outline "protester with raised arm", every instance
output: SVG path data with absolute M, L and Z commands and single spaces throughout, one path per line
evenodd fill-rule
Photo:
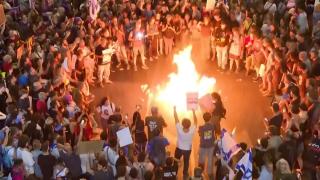
M 174 116 L 176 127 L 178 137 L 177 144 L 174 157 L 179 160 L 183 155 L 184 166 L 183 167 L 183 179 L 188 179 L 189 175 L 189 164 L 190 156 L 192 148 L 192 140 L 195 132 L 197 128 L 197 118 L 195 112 L 195 110 L 191 111 L 193 112 L 193 125 L 191 125 L 191 121 L 187 118 L 183 118 L 181 124 L 180 123 L 177 112 L 176 111 L 176 107 L 174 107 Z

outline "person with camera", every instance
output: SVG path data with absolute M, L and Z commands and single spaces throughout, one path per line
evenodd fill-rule
M 139 54 L 140 54 L 142 66 L 142 69 L 148 69 L 148 67 L 145 62 L 145 42 L 144 44 L 145 38 L 145 33 L 142 27 L 142 23 L 141 20 L 138 20 L 135 25 L 135 26 L 134 30 L 130 32 L 129 36 L 129 40 L 132 44 L 133 50 L 133 57 L 134 71 L 137 71 L 137 59 Z

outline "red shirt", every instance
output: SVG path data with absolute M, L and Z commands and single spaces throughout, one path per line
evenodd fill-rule
M 36 108 L 37 112 L 44 113 L 48 112 L 47 111 L 47 107 L 45 102 L 40 100 L 39 99 L 36 103 Z
M 83 130 L 83 139 L 84 141 L 88 141 L 92 139 L 93 137 L 93 129 L 90 123 L 88 122 L 87 122 Z M 78 135 L 80 134 L 80 125 L 77 125 L 76 129 L 75 130 L 75 134 Z
M 9 73 L 9 72 L 12 68 L 12 64 L 7 62 L 4 62 L 2 66 L 2 68 L 4 72 Z

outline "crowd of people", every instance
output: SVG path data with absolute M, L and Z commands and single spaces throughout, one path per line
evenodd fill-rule
M 1 176 L 16 180 L 25 179 L 143 179 L 147 180 L 160 179 L 241 179 L 245 172 L 234 170 L 237 157 L 251 149 L 253 153 L 253 167 L 251 178 L 260 180 L 285 179 L 320 179 L 320 53 L 320 5 L 313 0 L 248 0 L 212 1 L 212 8 L 206 1 L 188 0 L 156 0 L 152 1 L 138 0 L 45 0 L 38 1 L 29 0 L 0 0 L 0 13 L 4 10 L 3 16 L 0 14 L 0 59 L 1 78 L 0 85 L 0 156 Z M 96 109 L 94 103 L 97 99 L 89 89 L 102 87 L 107 83 L 112 83 L 109 73 L 126 70 L 141 71 L 149 69 L 148 65 L 154 61 L 171 57 L 175 50 L 192 43 L 198 61 L 211 61 L 221 73 L 244 73 L 253 81 L 258 83 L 262 94 L 272 98 L 272 109 L 275 116 L 265 119 L 266 135 L 257 141 L 256 145 L 250 147 L 245 143 L 240 143 L 242 151 L 227 164 L 220 157 L 217 142 L 221 134 L 220 120 L 224 118 L 226 112 L 219 94 L 212 92 L 213 106 L 212 112 L 204 112 L 199 124 L 194 112 L 193 123 L 188 119 L 184 118 L 180 120 L 174 107 L 173 112 L 175 120 L 177 135 L 176 149 L 173 155 L 167 153 L 168 140 L 162 132 L 167 125 L 156 107 L 151 108 L 151 115 L 143 119 L 139 105 L 131 118 L 123 115 L 119 105 L 115 105 L 109 97 L 103 98 Z M 89 154 L 79 154 L 78 147 L 81 142 L 98 139 L 105 141 L 101 153 Z M 192 139 L 198 131 L 200 138 L 197 167 L 190 174 L 189 163 L 192 148 Z M 116 131 L 129 126 L 135 143 L 124 147 L 119 147 Z M 183 163 L 182 176 L 177 174 Z M 97 135 L 98 126 L 103 130 Z

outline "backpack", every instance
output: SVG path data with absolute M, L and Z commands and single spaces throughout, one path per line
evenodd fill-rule
M 3 148 L 2 151 L 2 156 L 3 164 L 4 168 L 9 169 L 11 169 L 13 165 L 13 161 L 10 156 L 8 152 L 12 149 L 14 148 L 12 147 L 8 148 Z

